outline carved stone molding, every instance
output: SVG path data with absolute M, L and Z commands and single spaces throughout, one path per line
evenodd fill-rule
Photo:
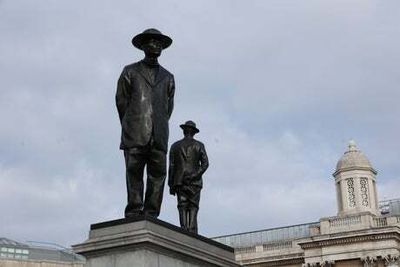
M 301 266 L 305 267 L 333 267 L 335 262 L 333 261 L 324 261 L 322 262 L 306 263 Z
M 383 257 L 385 266 L 391 267 L 400 266 L 400 259 L 399 255 L 394 255 L 388 254 L 390 255 L 387 255 Z
M 321 262 L 320 265 L 322 267 L 333 267 L 335 262 L 333 261 L 323 261 L 325 262 Z
M 355 197 L 354 180 L 353 178 L 349 178 L 348 180 L 347 178 L 348 194 L 348 203 L 349 207 L 354 207 L 356 206 Z
M 300 264 L 304 262 L 304 254 L 302 253 L 293 253 L 289 254 L 276 256 L 256 257 L 258 258 L 240 260 L 240 264 L 245 265 L 253 266 L 254 265 L 259 266 L 257 265 L 262 263 L 262 267 L 282 266 L 289 265 Z
M 347 244 L 363 242 L 370 241 L 374 241 L 392 239 L 399 240 L 400 242 L 400 237 L 398 233 L 394 232 L 388 232 L 386 233 L 373 233 L 360 236 L 352 236 L 336 238 L 332 238 L 328 239 L 304 242 L 304 243 L 300 242 L 299 245 L 300 245 L 302 249 L 306 249 L 326 246 Z
M 360 185 L 361 195 L 362 205 L 366 207 L 368 207 L 370 205 L 369 200 L 369 196 L 368 179 L 366 178 L 360 178 Z
M 368 257 L 361 258 L 362 263 L 363 261 L 363 266 L 366 267 L 376 267 L 377 265 L 377 257 L 370 256 L 366 256 Z

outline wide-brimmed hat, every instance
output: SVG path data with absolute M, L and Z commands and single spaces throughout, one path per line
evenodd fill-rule
M 195 122 L 188 120 L 190 121 L 186 121 L 185 124 L 181 124 L 180 126 L 182 129 L 189 128 L 193 129 L 197 134 L 200 131 L 196 126 Z
M 152 38 L 160 41 L 162 45 L 162 48 L 165 49 L 170 46 L 172 42 L 171 38 L 167 36 L 162 34 L 159 30 L 152 28 L 150 28 L 135 36 L 132 40 L 132 44 L 137 48 L 142 50 L 142 45 Z

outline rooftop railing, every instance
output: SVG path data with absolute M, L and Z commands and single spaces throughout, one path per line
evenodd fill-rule
M 232 247 L 236 248 L 245 247 L 249 247 L 257 245 L 261 245 L 284 240 L 292 240 L 305 237 L 311 236 L 310 227 L 314 227 L 320 224 L 316 222 L 312 223 L 277 228 L 267 229 L 259 231 L 223 236 L 213 238 L 214 240 Z

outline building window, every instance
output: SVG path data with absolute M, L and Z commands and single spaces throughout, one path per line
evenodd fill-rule
M 354 180 L 353 178 L 349 178 L 348 180 L 347 178 L 347 183 L 348 197 L 349 207 L 354 207 L 356 206 L 355 197 Z
M 366 207 L 370 206 L 369 205 L 369 197 L 368 182 L 367 178 L 361 178 L 360 181 L 360 185 L 361 195 L 362 205 Z
M 28 259 L 29 251 L 30 250 L 24 249 L 1 247 L 0 250 L 0 257 L 3 258 L 7 258 L 24 259 Z

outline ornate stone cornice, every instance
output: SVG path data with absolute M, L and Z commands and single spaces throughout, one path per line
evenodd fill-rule
M 352 170 L 359 171 L 357 170 L 366 171 L 370 171 L 375 175 L 377 175 L 377 171 L 374 168 L 370 167 L 345 167 L 347 168 L 343 168 L 339 170 L 337 170 L 332 174 L 335 178 L 339 173 L 350 171 L 354 171 Z
M 297 254 L 284 255 L 286 256 L 290 256 L 290 258 L 282 258 L 282 256 L 268 257 L 261 257 L 256 259 L 248 260 L 243 260 L 239 262 L 243 265 L 252 266 L 254 266 L 252 265 L 266 267 L 273 266 L 281 266 L 295 264 L 300 264 L 304 263 L 304 254 L 302 253 L 295 253 Z
M 298 243 L 302 249 L 313 248 L 328 246 L 345 244 L 362 242 L 369 241 L 385 240 L 390 239 L 397 239 L 400 243 L 400 233 L 395 231 L 391 232 L 375 233 L 370 233 L 362 235 L 349 236 L 341 237 L 335 237 L 329 236 L 323 239 L 307 241 Z
M 399 264 L 400 262 L 400 256 L 398 255 L 389 255 L 391 254 L 384 256 L 383 258 L 385 262 L 385 266 L 393 265 L 395 264 Z

